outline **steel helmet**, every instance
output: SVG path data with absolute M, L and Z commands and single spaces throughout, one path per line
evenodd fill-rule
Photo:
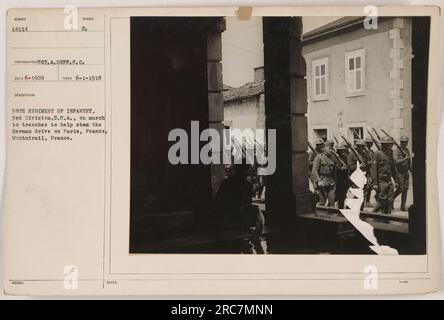
M 392 144 L 393 142 L 392 138 L 388 137 L 389 136 L 385 136 L 381 138 L 380 143 L 383 144 Z
M 408 136 L 403 135 L 403 136 L 400 137 L 400 142 L 408 142 L 409 140 Z

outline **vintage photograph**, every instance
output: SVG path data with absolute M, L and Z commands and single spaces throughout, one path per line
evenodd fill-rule
M 234 17 L 130 17 L 131 134 L 130 203 L 130 254 L 166 253 L 171 254 L 359 254 L 426 255 L 426 128 L 430 17 L 333 16 L 329 17 L 251 17 L 245 20 Z

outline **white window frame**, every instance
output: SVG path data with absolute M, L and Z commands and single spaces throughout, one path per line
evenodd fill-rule
M 329 126 L 323 125 L 314 125 L 310 127 L 312 128 L 311 129 L 312 141 L 314 141 L 318 138 L 317 137 L 315 133 L 315 130 L 326 130 L 327 134 L 327 140 L 330 139 L 330 135 L 331 135 Z
M 362 127 L 363 129 L 363 139 L 366 139 L 368 135 L 366 131 L 367 128 L 369 128 L 368 124 L 365 122 L 358 122 L 354 123 L 350 122 L 352 123 L 347 123 L 345 127 L 344 128 L 346 129 L 346 133 L 345 135 L 352 143 L 353 137 L 353 136 L 351 128 L 355 128 Z
M 346 52 L 345 57 L 345 80 L 346 91 L 349 97 L 363 94 L 365 90 L 365 77 L 366 79 L 365 72 L 366 68 L 365 57 L 365 49 L 353 50 L 355 51 Z M 356 88 L 357 85 L 356 76 L 357 71 L 360 71 L 360 88 Z M 349 62 L 350 59 L 353 59 L 353 69 L 351 70 L 348 68 L 350 67 Z M 356 61 L 359 56 L 360 60 L 360 66 L 358 69 L 356 66 Z
M 312 60 L 312 95 L 313 101 L 317 101 L 328 100 L 329 96 L 329 60 L 328 56 L 323 58 Z M 324 91 L 325 92 L 321 92 L 321 85 L 322 79 L 324 79 L 325 84 Z M 319 94 L 316 93 L 316 87 L 317 79 L 319 79 Z M 322 65 L 325 65 L 325 74 L 322 75 L 320 74 Z M 316 75 L 316 68 L 319 67 L 319 75 Z
M 359 137 L 359 139 L 365 139 L 365 127 L 363 126 L 352 126 L 348 127 L 349 132 L 349 136 L 353 143 L 354 139 L 354 136 L 353 132 L 354 130 L 352 129 L 362 129 L 362 137 Z

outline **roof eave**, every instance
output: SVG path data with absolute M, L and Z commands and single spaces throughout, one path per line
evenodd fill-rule
M 247 100 L 252 98 L 256 98 L 262 94 L 264 92 L 260 92 L 260 93 L 253 94 L 251 95 L 247 95 L 239 97 L 232 98 L 230 99 L 224 100 L 224 103 L 229 103 L 238 101 Z
M 365 17 L 360 17 L 355 20 L 349 21 L 346 23 L 341 25 L 337 25 L 327 29 L 317 32 L 310 32 L 302 36 L 302 41 L 303 45 L 305 45 L 317 42 L 327 38 L 333 37 L 350 31 L 358 29 L 362 27 L 362 23 Z M 382 21 L 392 18 L 390 17 L 379 17 L 377 21 Z
M 306 44 L 315 42 L 347 32 L 351 30 L 358 29 L 361 25 L 363 19 L 361 16 L 359 19 L 349 22 L 346 24 L 337 26 L 324 30 L 318 32 L 308 33 L 305 35 L 303 35 L 302 40 L 303 44 Z

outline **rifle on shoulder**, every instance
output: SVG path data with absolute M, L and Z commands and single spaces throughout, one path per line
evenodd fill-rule
M 319 154 L 317 152 L 310 142 L 308 142 L 308 145 L 311 151 L 317 156 Z
M 372 128 L 372 130 L 375 134 L 378 140 L 380 141 L 381 139 L 380 135 L 378 133 L 375 129 L 376 128 Z
M 356 150 L 346 138 L 342 135 L 341 136 L 341 137 L 345 142 L 350 149 L 356 157 L 361 164 L 364 164 L 365 163 L 359 155 Z
M 382 149 L 381 148 L 380 144 L 374 137 L 368 128 L 367 127 L 367 132 L 371 138 L 378 150 Z
M 333 155 L 337 161 L 342 165 L 340 166 L 346 166 L 346 164 L 334 150 L 330 150 Z
M 401 153 L 403 157 L 406 157 L 407 156 L 405 152 L 402 149 L 400 145 L 396 142 L 394 138 L 387 133 L 384 129 L 381 129 L 382 132 L 391 139 L 392 139 L 392 140 L 394 144 Z

